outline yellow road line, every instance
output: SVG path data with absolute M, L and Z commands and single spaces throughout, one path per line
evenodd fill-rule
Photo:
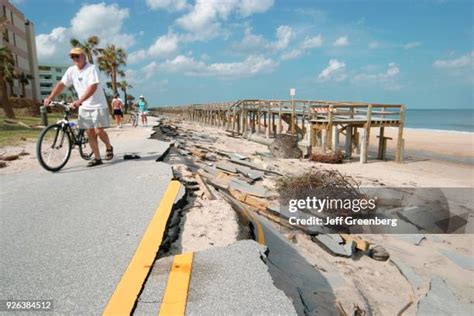
M 188 292 L 192 269 L 193 257 L 193 252 L 174 256 L 173 262 L 160 308 L 159 316 L 184 315 L 187 301 Z
M 170 182 L 156 211 L 135 253 L 103 312 L 104 316 L 130 315 L 146 278 L 151 268 L 163 238 L 165 231 L 167 222 L 173 205 L 181 185 L 179 181 L 174 180 Z
M 249 215 L 255 224 L 256 225 L 257 233 L 257 242 L 262 245 L 265 245 L 265 241 L 263 229 L 261 224 L 259 220 L 254 215 L 249 212 Z

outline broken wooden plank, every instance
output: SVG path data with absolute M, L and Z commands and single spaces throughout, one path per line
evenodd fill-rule
M 235 174 L 237 173 L 237 165 L 234 164 L 226 161 L 221 161 L 216 164 L 216 168 L 219 169 Z
M 209 200 L 215 200 L 215 196 L 209 191 L 209 189 L 199 174 L 196 174 L 195 177 L 196 180 L 201 189 L 204 193 L 205 197 Z
M 265 168 L 257 165 L 251 162 L 245 161 L 246 160 L 241 160 L 231 159 L 230 161 L 234 163 L 246 166 L 251 168 L 257 170 L 276 175 L 282 176 L 284 175 L 280 173 L 275 171 L 268 170 Z
M 250 195 L 231 188 L 230 187 L 229 192 L 233 197 L 246 204 L 260 210 L 264 211 L 266 210 L 268 206 L 268 202 L 266 200 L 256 197 Z
M 253 181 L 263 178 L 265 172 L 257 170 L 252 170 L 251 168 L 244 166 L 237 166 L 236 168 L 237 172 L 249 178 Z
M 245 193 L 259 197 L 267 197 L 269 196 L 268 192 L 264 187 L 257 185 L 251 185 L 241 180 L 234 178 L 232 178 L 228 185 L 229 185 L 229 188 L 235 189 Z
M 340 234 L 341 238 L 343 239 L 345 243 L 355 242 L 356 246 L 356 249 L 363 251 L 367 251 L 369 249 L 370 243 L 367 242 L 357 237 L 347 234 Z
M 189 148 L 188 151 L 192 153 L 195 156 L 201 159 L 204 159 L 206 155 L 206 153 L 202 150 L 195 148 Z

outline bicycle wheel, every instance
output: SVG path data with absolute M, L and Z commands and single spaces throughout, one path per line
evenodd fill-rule
M 55 124 L 47 127 L 41 133 L 37 141 L 36 152 L 39 163 L 44 168 L 49 171 L 58 171 L 64 167 L 70 157 L 72 149 L 72 143 L 70 137 L 69 132 L 59 124 Z
M 80 130 L 79 134 L 78 139 L 79 144 L 78 144 L 80 156 L 85 160 L 89 160 L 92 158 L 93 154 L 91 149 L 89 145 L 88 144 L 88 139 L 87 135 L 84 130 Z

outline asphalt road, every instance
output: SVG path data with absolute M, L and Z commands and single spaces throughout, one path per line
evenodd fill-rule
M 127 266 L 171 178 L 170 166 L 154 161 L 168 146 L 163 142 L 145 139 L 152 130 L 141 127 L 133 132 L 134 137 L 118 137 L 113 140 L 117 158 L 98 167 L 86 168 L 83 160 L 72 160 L 60 173 L 51 173 L 39 168 L 1 177 L 0 186 L 0 265 L 0 299 L 52 299 L 55 314 L 97 314 L 101 313 Z M 143 158 L 138 160 L 123 160 L 124 153 L 138 153 Z

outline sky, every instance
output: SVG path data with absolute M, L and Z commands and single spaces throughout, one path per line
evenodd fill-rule
M 35 25 L 38 58 L 40 63 L 71 64 L 67 54 L 71 37 L 83 39 L 96 34 L 101 40 L 100 47 L 112 43 L 125 49 L 128 54 L 125 79 L 134 86 L 130 92 L 135 96 L 144 95 L 153 106 L 228 101 L 243 99 L 290 99 L 289 90 L 295 87 L 297 99 L 358 101 L 380 103 L 404 104 L 409 108 L 473 108 L 474 64 L 474 48 L 473 1 L 427 0 L 408 1 L 376 0 L 333 0 L 132 0 L 126 1 L 17 0 L 12 1 Z

